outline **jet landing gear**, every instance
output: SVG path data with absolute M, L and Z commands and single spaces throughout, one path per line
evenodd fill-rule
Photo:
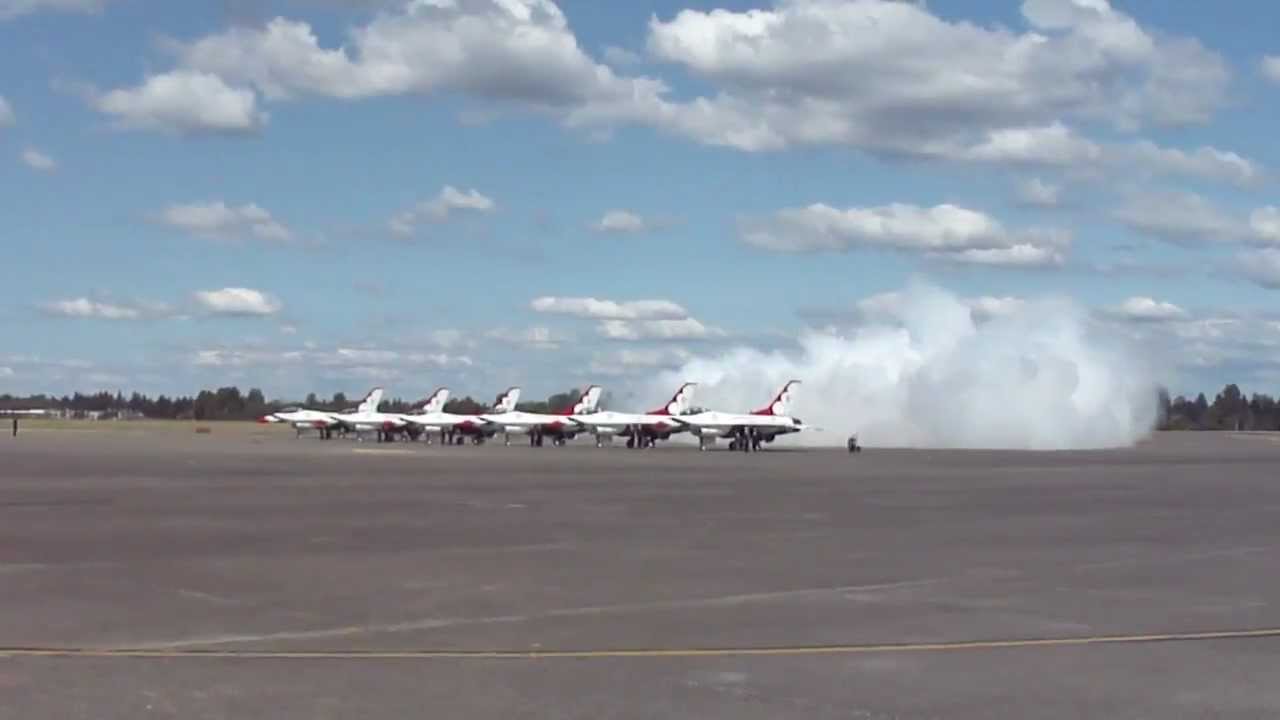
M 734 437 L 728 446 L 731 451 L 738 450 L 745 452 L 760 452 L 762 437 L 755 429 L 739 428 L 734 431 Z
M 642 432 L 637 430 L 628 438 L 626 446 L 629 449 L 648 449 L 656 447 L 656 438 L 648 436 Z

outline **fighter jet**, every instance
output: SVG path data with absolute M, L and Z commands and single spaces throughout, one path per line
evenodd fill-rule
M 292 408 L 262 416 L 257 422 L 264 423 L 291 423 L 299 437 L 306 431 L 314 429 L 322 440 L 331 437 L 333 430 L 342 428 L 343 424 L 338 418 L 343 415 L 353 416 L 375 411 L 382 399 L 384 390 L 380 387 L 372 389 L 359 404 L 356 408 L 337 413 L 328 411 L 300 408 Z
M 799 384 L 799 380 L 788 381 L 768 405 L 748 413 L 729 413 L 714 411 L 700 411 L 673 417 L 676 422 L 686 426 L 691 433 L 699 438 L 699 448 L 704 451 L 719 438 L 731 438 L 730 449 L 747 452 L 760 449 L 760 443 L 772 443 L 778 436 L 813 429 L 789 414 L 792 388 Z
M 695 383 L 684 383 L 664 406 L 645 413 L 627 413 L 606 410 L 572 415 L 570 419 L 595 436 L 596 446 L 601 447 L 615 437 L 628 437 L 627 448 L 652 447 L 657 439 L 667 440 L 672 434 L 686 431 L 687 427 L 672 418 L 687 411 L 695 387 Z

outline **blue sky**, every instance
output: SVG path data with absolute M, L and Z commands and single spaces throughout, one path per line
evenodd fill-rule
M 9 301 L 0 312 L 0 393 L 130 388 L 172 394 L 225 383 L 262 387 L 273 398 L 386 384 L 393 395 L 422 395 L 440 382 L 485 397 L 514 382 L 536 397 L 590 380 L 626 389 L 693 356 L 739 345 L 787 349 L 807 325 L 847 327 L 866 320 L 868 300 L 923 276 L 973 303 L 975 316 L 1012 311 L 1021 299 L 1066 294 L 1093 311 L 1096 322 L 1165 358 L 1162 381 L 1181 391 L 1209 389 L 1229 380 L 1276 393 L 1280 240 L 1273 132 L 1280 103 L 1280 7 L 1265 2 L 1167 3 L 1148 0 L 1028 0 L 1024 2 L 818 0 L 623 3 L 535 0 L 302 0 L 159 3 L 136 0 L 0 0 L 0 200 Z

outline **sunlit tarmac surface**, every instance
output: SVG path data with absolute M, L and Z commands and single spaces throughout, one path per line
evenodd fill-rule
M 182 428 L 98 431 L 24 429 L 17 438 L 0 438 L 0 647 L 0 718 L 614 717 L 833 718 L 1260 718 L 1280 715 L 1280 636 L 1280 583 L 1274 579 L 1280 540 L 1280 443 L 1268 436 L 1166 434 L 1126 451 L 1051 453 L 869 449 L 861 454 L 777 448 L 758 454 L 586 447 L 449 447 L 297 439 L 282 429 L 215 425 L 207 436 Z

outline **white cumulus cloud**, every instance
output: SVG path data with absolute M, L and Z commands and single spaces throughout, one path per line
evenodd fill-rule
M 194 295 L 197 304 L 210 313 L 218 315 L 241 316 L 267 316 L 277 314 L 283 307 L 279 300 L 259 290 L 240 287 L 228 287 L 223 289 L 197 291 Z
M 34 170 L 42 172 L 52 172 L 57 169 L 57 163 L 53 158 L 45 154 L 34 148 L 27 148 L 21 154 L 22 161 L 29 167 Z
M 183 133 L 250 133 L 260 129 L 267 123 L 267 115 L 257 109 L 257 97 L 252 89 L 230 86 L 218 75 L 188 70 L 176 70 L 171 72 L 148 76 L 139 86 L 95 94 L 91 101 L 97 110 L 115 118 L 119 127 L 130 129 L 162 130 Z
M 570 315 L 578 317 L 608 320 L 680 320 L 689 316 L 688 311 L 678 303 L 663 299 L 646 299 L 621 302 L 590 297 L 564 297 L 544 296 L 531 300 L 530 307 L 534 312 Z
M 1080 137 L 1076 132 L 1059 122 L 1041 127 L 1003 128 L 991 131 L 981 143 L 952 154 L 957 158 L 997 163 L 1063 165 L 1087 164 L 1095 161 L 1102 155 L 1102 149 L 1098 144 Z
M 1189 315 L 1184 309 L 1174 304 L 1143 296 L 1130 297 L 1117 306 L 1108 310 L 1109 314 L 1125 320 L 1140 322 L 1161 322 L 1184 319 Z
M 412 0 L 376 14 L 369 23 L 352 28 L 342 45 L 324 48 L 310 23 L 278 17 L 259 27 L 237 27 L 178 47 L 180 65 L 252 85 L 270 99 L 279 100 L 308 95 L 348 99 L 452 91 L 550 109 L 629 102 L 638 95 L 653 95 L 661 86 L 652 80 L 620 78 L 607 66 L 590 58 L 580 47 L 562 11 L 550 0 L 475 0 L 430 2 Z
M 879 248 L 923 253 L 938 259 L 961 263 L 1019 266 L 1041 266 L 1061 264 L 1070 239 L 1065 233 L 1037 230 L 1014 232 L 1005 229 L 998 221 L 984 213 L 950 204 L 925 207 L 900 203 L 877 207 L 840 209 L 819 202 L 805 207 L 780 210 L 768 217 L 740 220 L 741 239 L 748 244 L 771 251 L 793 253 L 818 252 L 843 252 L 864 248 Z
M 485 336 L 490 339 L 515 346 L 538 350 L 557 350 L 566 340 L 553 330 L 544 326 L 534 326 L 522 329 L 502 328 L 496 328 L 487 332 Z
M 0 128 L 10 126 L 16 123 L 16 115 L 9 101 L 4 96 L 0 95 Z
M 24 15 L 44 10 L 52 11 L 88 13 L 101 11 L 105 5 L 106 0 L 0 0 L 0 21 L 9 20 Z
M 1223 105 L 1229 73 L 1225 61 L 1193 39 L 1150 32 L 1105 0 L 1029 0 L 1021 6 L 1025 30 L 942 18 L 924 4 L 881 0 L 779 0 L 772 8 L 743 11 L 683 9 L 672 18 L 650 20 L 649 49 L 659 59 L 679 64 L 721 91 L 663 114 L 667 125 L 703 141 L 751 150 L 768 150 L 798 144 L 847 144 L 894 154 L 934 154 L 943 146 L 1010 161 L 1058 162 L 1095 151 L 1087 142 L 1071 138 L 1062 121 L 1107 122 L 1120 127 L 1205 122 Z M 1049 140 L 1043 147 L 1030 140 Z
M 293 239 L 293 233 L 284 225 L 272 217 L 268 211 L 253 203 L 230 207 L 223 201 L 202 203 L 174 204 L 151 217 L 155 222 L 205 238 L 223 240 L 250 237 L 264 241 L 283 242 Z
M 723 329 L 707 326 L 692 316 L 678 319 L 644 320 L 638 321 L 616 320 L 604 320 L 598 327 L 599 334 L 607 339 L 629 341 L 652 340 L 699 340 L 727 336 Z
M 598 232 L 613 233 L 637 233 L 645 230 L 649 227 L 644 218 L 635 213 L 624 210 L 609 210 L 594 226 Z
M 85 297 L 60 300 L 47 303 L 42 306 L 45 312 L 52 315 L 73 318 L 88 318 L 112 320 L 134 320 L 142 318 L 144 314 L 143 309 L 139 307 L 95 301 Z
M 1016 197 L 1022 204 L 1039 207 L 1055 207 L 1060 203 L 1061 195 L 1061 187 L 1036 177 L 1019 182 L 1016 187 Z
M 683 347 L 668 344 L 654 347 L 642 347 L 624 346 L 614 351 L 594 354 L 588 368 L 592 375 L 603 377 L 622 377 L 634 375 L 649 376 L 654 370 L 665 369 L 673 369 L 693 357 L 692 353 Z
M 457 211 L 488 213 L 496 210 L 496 201 L 473 188 L 464 192 L 448 184 L 433 198 L 419 202 L 412 208 L 398 214 L 389 221 L 389 228 L 393 234 L 403 237 L 411 236 L 417 226 L 425 222 L 445 222 Z
M 1203 196 L 1187 192 L 1136 193 L 1112 213 L 1114 217 L 1130 228 L 1163 240 L 1182 243 L 1214 241 L 1271 246 L 1280 245 L 1280 209 L 1275 206 L 1262 206 L 1250 211 L 1247 215 L 1225 211 Z
M 1145 140 L 1132 144 L 1117 154 L 1117 162 L 1122 163 L 1133 163 L 1156 174 L 1178 175 L 1202 179 L 1220 181 L 1242 186 L 1254 184 L 1262 178 L 1263 170 L 1257 163 L 1236 153 L 1206 146 L 1190 151 L 1162 147 Z
M 616 125 L 646 125 L 700 142 L 751 151 L 775 150 L 798 145 L 847 145 L 887 155 L 1012 164 L 1097 165 L 1123 169 L 1133 156 L 1160 172 L 1201 173 L 1235 182 L 1255 172 L 1230 157 L 1196 157 L 1189 161 L 1122 145 L 1111 146 L 1080 136 L 1075 127 L 1102 124 L 1124 129 L 1207 122 L 1225 102 L 1229 74 L 1225 60 L 1192 38 L 1150 31 L 1105 0 L 1029 0 L 1023 3 L 1021 28 L 948 19 L 931 12 L 926 4 L 884 0 L 776 0 L 772 7 L 740 11 L 684 9 L 669 18 L 651 17 L 646 45 L 650 56 L 694 75 L 709 88 L 706 94 L 682 97 L 660 78 L 618 74 L 635 59 L 613 48 L 600 63 L 583 49 L 562 10 L 551 0 L 387 0 L 365 23 L 350 27 L 342 41 L 324 45 L 310 23 L 280 16 L 256 26 L 238 26 L 188 42 L 169 42 L 176 68 L 156 78 L 199 78 L 223 86 L 204 94 L 227 96 L 220 122 L 171 119 L 161 125 L 255 129 L 267 120 L 252 104 L 258 95 L 271 103 L 306 97 L 353 99 L 412 94 L 452 93 L 529 108 L 604 136 Z
M 1255 210 L 1250 214 L 1249 226 L 1256 239 L 1265 244 L 1275 244 L 1280 245 L 1280 209 L 1273 206 L 1266 206 Z
M 1261 69 L 1264 76 L 1273 82 L 1280 83 L 1280 56 L 1268 55 L 1263 58 L 1261 62 Z
M 1202 196 L 1186 192 L 1153 192 L 1136 194 L 1127 199 L 1123 205 L 1113 212 L 1113 216 L 1123 224 L 1142 233 L 1173 242 L 1187 242 L 1209 240 L 1225 241 L 1246 238 L 1249 234 L 1248 223 L 1224 212 Z
M 1239 256 L 1238 261 L 1239 270 L 1242 275 L 1259 286 L 1275 290 L 1280 290 L 1280 248 L 1266 248 L 1245 253 Z

